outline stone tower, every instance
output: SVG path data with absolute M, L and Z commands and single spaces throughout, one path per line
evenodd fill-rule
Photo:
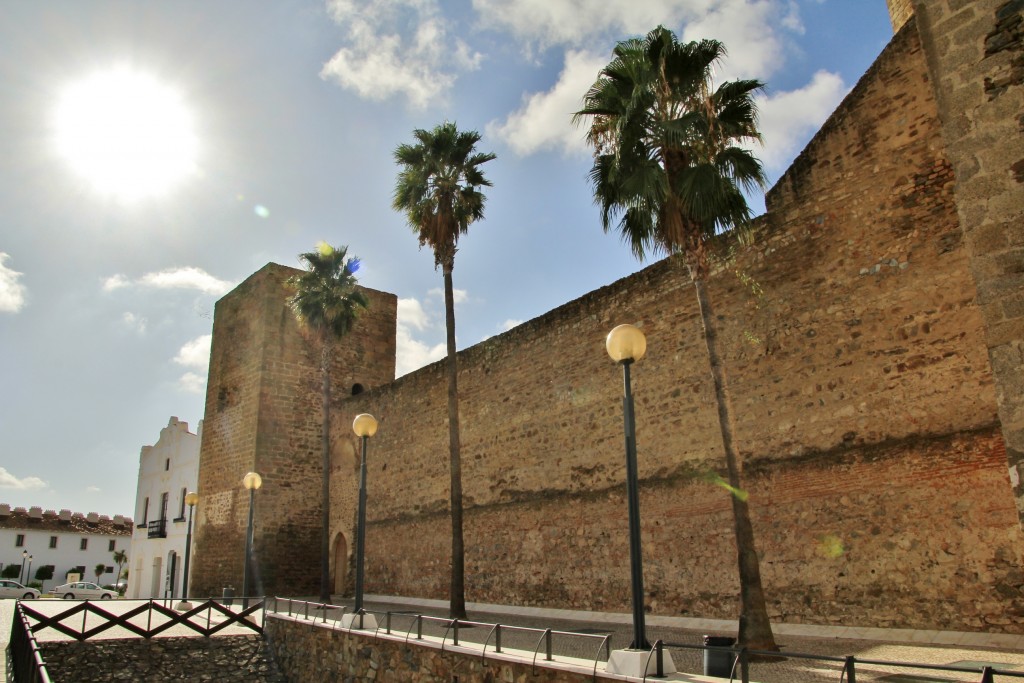
M 233 586 L 239 594 L 242 588 L 244 545 L 248 514 L 248 493 L 241 485 L 247 471 L 257 471 L 264 481 L 255 498 L 253 586 L 260 594 L 312 594 L 318 590 L 320 553 L 321 399 L 317 348 L 297 322 L 286 301 L 292 290 L 286 281 L 299 270 L 268 263 L 216 304 L 200 463 L 196 532 L 191 593 L 196 596 L 219 595 L 224 587 Z M 391 294 L 364 289 L 370 303 L 351 333 L 337 345 L 332 376 L 332 396 L 335 402 L 367 389 L 394 381 L 397 298 Z M 332 441 L 350 439 L 350 430 L 338 420 L 332 420 Z

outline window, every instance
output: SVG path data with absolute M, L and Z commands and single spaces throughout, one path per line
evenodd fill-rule
M 85 551 L 83 550 L 87 550 L 88 544 L 88 538 L 84 538 L 80 539 L 80 550 Z
M 162 521 L 167 519 L 168 506 L 169 500 L 169 492 L 165 492 L 161 494 L 161 501 L 160 514 L 158 520 Z
M 170 460 L 168 457 L 165 462 L 165 471 L 169 471 L 170 464 Z
M 23 547 L 25 542 L 25 538 L 24 534 L 17 534 L 16 537 L 15 547 Z
M 57 548 L 58 542 L 58 537 L 56 536 L 51 536 L 49 540 L 49 548 L 53 549 Z
M 106 566 L 104 572 L 105 573 L 113 573 L 114 569 L 114 567 L 112 566 Z
M 114 540 L 109 540 L 108 545 L 108 551 L 113 552 L 115 551 L 116 545 L 116 541 Z
M 148 518 L 149 498 L 145 497 L 143 507 L 140 514 L 141 520 L 140 526 L 144 526 L 148 523 Z
M 185 500 L 187 493 L 187 488 L 183 487 L 181 490 L 180 498 L 180 502 L 179 519 L 184 519 L 185 517 L 186 504 Z

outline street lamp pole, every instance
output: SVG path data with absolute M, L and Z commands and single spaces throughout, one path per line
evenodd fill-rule
M 377 420 L 371 414 L 361 414 L 356 416 L 353 422 L 353 432 L 360 437 L 362 446 L 359 488 L 357 528 L 356 561 L 355 596 L 353 611 L 358 614 L 363 608 L 364 557 L 365 553 L 366 499 L 367 451 L 368 439 L 377 432 Z
M 187 610 L 193 608 L 188 599 L 188 589 L 190 558 L 192 531 L 192 524 L 194 507 L 197 503 L 199 498 L 196 492 L 188 492 L 185 497 L 185 502 L 189 508 L 189 514 L 187 526 L 186 543 L 184 559 L 182 594 L 182 600 L 177 606 L 179 610 Z
M 249 600 L 251 568 L 251 559 L 254 528 L 254 500 L 255 492 L 262 484 L 262 479 L 257 472 L 248 472 L 243 479 L 243 485 L 249 492 L 249 503 L 248 522 L 246 535 L 244 569 L 243 576 L 243 608 L 248 608 Z
M 25 580 L 24 585 L 28 585 L 28 584 L 31 579 L 31 571 L 33 556 L 30 554 L 28 557 L 28 568 L 25 576 Z
M 24 549 L 22 554 L 23 560 L 21 570 L 19 574 L 19 583 L 25 586 L 24 575 L 25 569 L 25 565 L 28 555 L 28 551 Z
M 606 348 L 611 358 L 623 366 L 624 389 L 623 406 L 627 485 L 628 515 L 630 539 L 630 560 L 632 603 L 633 639 L 629 649 L 649 650 L 651 646 L 646 638 L 645 626 L 640 514 L 638 484 L 634 405 L 631 389 L 631 365 L 642 357 L 646 350 L 646 339 L 639 329 L 631 325 L 619 325 L 611 331 L 606 340 Z

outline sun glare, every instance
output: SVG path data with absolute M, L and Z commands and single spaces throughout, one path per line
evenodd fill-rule
M 55 114 L 55 133 L 57 149 L 75 171 L 88 181 L 101 193 L 128 201 L 163 194 L 194 172 L 198 148 L 191 115 L 178 93 L 147 75 L 122 68 L 97 73 L 66 88 L 61 95 Z

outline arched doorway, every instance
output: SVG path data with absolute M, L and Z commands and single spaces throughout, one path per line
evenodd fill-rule
M 168 553 L 167 562 L 167 572 L 164 590 L 164 595 L 173 599 L 176 594 L 176 588 L 178 568 L 177 552 L 172 550 Z
M 336 536 L 334 541 L 332 557 L 334 566 L 334 575 L 333 594 L 344 594 L 347 588 L 348 550 L 347 542 L 343 534 L 339 532 Z

